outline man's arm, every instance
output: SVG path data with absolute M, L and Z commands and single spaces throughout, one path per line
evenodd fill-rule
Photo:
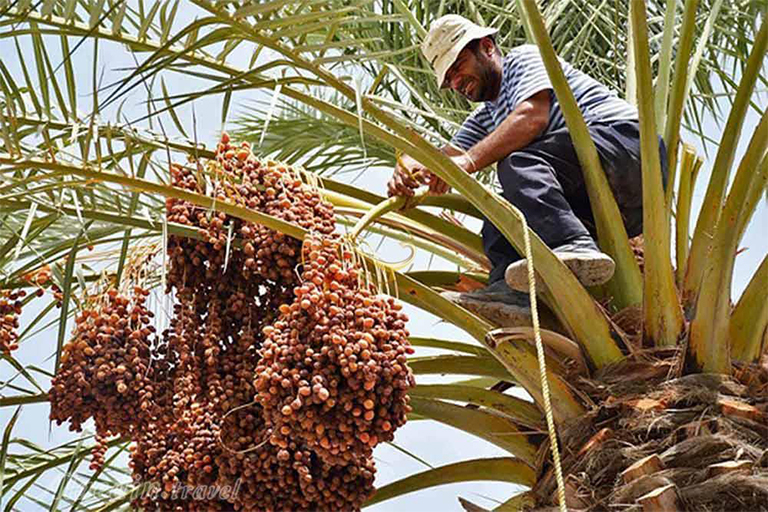
M 440 150 L 452 159 L 464 172 L 473 173 L 504 158 L 514 151 L 523 148 L 541 134 L 548 124 L 550 107 L 549 90 L 543 90 L 521 102 L 502 124 L 472 147 L 467 153 L 458 148 L 447 144 Z M 412 196 L 413 190 L 421 184 L 429 184 L 430 192 L 437 194 L 447 193 L 450 188 L 446 183 L 407 155 L 403 155 L 397 165 L 388 186 L 389 195 Z
M 507 118 L 492 132 L 471 148 L 468 152 L 469 158 L 465 165 L 459 164 L 465 171 L 471 173 L 488 166 L 501 160 L 511 153 L 528 145 L 542 133 L 548 124 L 550 108 L 550 90 L 543 90 L 521 102 Z M 461 151 L 456 152 L 461 155 Z
M 548 124 L 550 108 L 550 90 L 543 90 L 521 102 L 502 124 L 466 152 L 456 147 L 449 145 L 444 146 L 440 151 L 452 158 L 455 163 L 466 172 L 470 174 L 501 160 L 513 152 L 526 146 L 540 135 Z M 434 194 L 445 194 L 451 189 L 446 183 L 435 175 L 430 172 L 429 181 L 430 192 Z
M 449 144 L 442 147 L 441 150 L 446 156 L 452 157 L 459 156 L 463 154 L 462 150 L 456 147 Z

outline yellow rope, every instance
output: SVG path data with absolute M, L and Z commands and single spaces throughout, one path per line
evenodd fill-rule
M 541 337 L 537 306 L 537 301 L 535 283 L 535 277 L 530 239 L 529 229 L 524 215 L 515 209 L 515 213 L 522 221 L 524 233 L 525 252 L 529 283 L 529 292 L 535 341 L 538 359 L 541 384 L 551 451 L 555 468 L 556 479 L 558 491 L 559 507 L 561 512 L 567 512 L 563 477 L 559 451 L 551 404 L 550 392 L 548 384 L 544 349 Z

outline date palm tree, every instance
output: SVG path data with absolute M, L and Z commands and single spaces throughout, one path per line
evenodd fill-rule
M 195 236 L 188 227 L 163 221 L 164 199 L 182 197 L 168 182 L 168 160 L 211 157 L 214 141 L 198 141 L 196 123 L 232 124 L 267 157 L 297 165 L 321 177 L 321 192 L 335 207 L 341 223 L 409 244 L 455 265 L 458 270 L 379 273 L 380 287 L 462 329 L 468 338 L 460 342 L 414 336 L 412 345 L 443 350 L 445 355 L 411 358 L 414 374 L 445 374 L 445 383 L 417 385 L 411 393 L 412 420 L 436 420 L 493 443 L 509 453 L 508 457 L 470 460 L 432 469 L 379 488 L 370 504 L 450 481 L 499 480 L 529 487 L 494 510 L 534 507 L 665 509 L 760 509 L 768 499 L 768 371 L 764 363 L 768 335 L 767 256 L 734 306 L 731 295 L 734 261 L 740 240 L 768 182 L 768 119 L 763 111 L 755 133 L 741 134 L 744 120 L 766 79 L 763 73 L 768 37 L 764 1 L 705 0 L 631 2 L 551 0 L 410 2 L 406 0 L 320 0 L 127 2 L 122 0 L 0 1 L 0 220 L 0 284 L 5 291 L 55 283 L 56 294 L 21 325 L 19 344 L 47 327 L 56 332 L 51 364 L 43 369 L 4 353 L 1 407 L 18 406 L 6 426 L 0 452 L 0 483 L 10 511 L 24 498 L 51 509 L 111 510 L 126 506 L 130 496 L 99 493 L 125 478 L 126 439 L 112 439 L 105 467 L 91 474 L 78 470 L 94 444 L 88 435 L 55 447 L 38 447 L 15 429 L 22 405 L 47 402 L 46 383 L 55 371 L 80 293 L 105 275 L 120 279 L 138 240 L 163 242 L 168 235 Z M 498 28 L 502 50 L 527 41 L 538 44 L 583 165 L 602 247 L 618 263 L 614 279 L 601 289 L 585 289 L 493 188 L 491 173 L 468 177 L 438 150 L 470 109 L 464 101 L 437 89 L 417 46 L 432 18 L 454 11 Z M 626 235 L 591 140 L 559 66 L 557 54 L 621 92 L 639 107 L 644 167 L 644 239 L 641 262 Z M 521 253 L 531 254 L 542 309 L 553 315 L 552 328 L 501 329 L 442 298 L 439 291 L 480 286 L 489 271 L 478 235 L 425 205 L 492 221 Z M 417 205 L 384 198 L 349 183 L 343 176 L 392 167 L 399 153 L 411 155 L 451 185 L 457 194 L 421 198 Z M 683 124 L 713 150 L 714 165 L 694 231 L 689 232 L 693 188 L 703 159 L 680 136 Z M 300 229 L 196 193 L 186 200 L 301 237 Z M 98 75 L 100 46 L 122 44 L 129 64 L 114 83 Z M 83 43 L 94 49 L 90 98 L 77 89 Z M 666 139 L 673 186 L 664 194 L 658 173 L 657 133 Z M 720 135 L 705 132 L 703 120 L 727 106 L 727 119 Z M 181 110 L 220 97 L 220 112 L 195 110 L 195 122 L 185 122 Z M 263 91 L 262 100 L 229 121 L 244 92 Z M 129 120 L 125 101 L 140 93 L 147 113 Z M 47 473 L 67 468 L 54 491 L 41 485 Z M 180 77 L 195 85 L 190 91 L 169 89 L 165 81 Z M 502 393 L 510 384 L 526 391 L 527 401 Z M 737 163 L 736 144 L 743 134 L 750 142 Z M 161 264 L 151 283 L 165 280 Z M 456 382 L 454 374 L 475 377 Z M 480 509 L 464 499 L 467 510 Z

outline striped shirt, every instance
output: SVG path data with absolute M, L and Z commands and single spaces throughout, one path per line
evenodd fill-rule
M 503 68 L 502 81 L 499 94 L 495 101 L 486 101 L 472 112 L 452 139 L 451 144 L 467 150 L 473 146 L 498 127 L 521 102 L 541 91 L 553 89 L 538 49 L 536 45 L 527 44 L 513 48 L 503 60 Z M 620 98 L 612 90 L 560 59 L 561 66 L 578 105 L 587 124 L 623 120 L 638 120 L 638 115 L 636 108 Z M 551 100 L 549 123 L 540 138 L 553 131 L 567 127 L 557 99 L 552 91 L 550 96 Z

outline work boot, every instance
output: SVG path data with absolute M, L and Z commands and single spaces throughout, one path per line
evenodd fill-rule
M 555 254 L 576 276 L 583 286 L 595 286 L 607 282 L 613 275 L 615 264 L 611 257 L 600 251 L 593 239 L 588 234 L 574 239 L 553 249 Z M 526 258 L 512 263 L 507 268 L 505 274 L 505 281 L 513 290 L 528 291 L 528 272 Z
M 510 289 L 502 279 L 485 287 L 469 292 L 459 292 L 447 291 L 440 294 L 455 304 L 459 305 L 499 327 L 512 327 L 531 326 L 532 320 L 528 294 Z

